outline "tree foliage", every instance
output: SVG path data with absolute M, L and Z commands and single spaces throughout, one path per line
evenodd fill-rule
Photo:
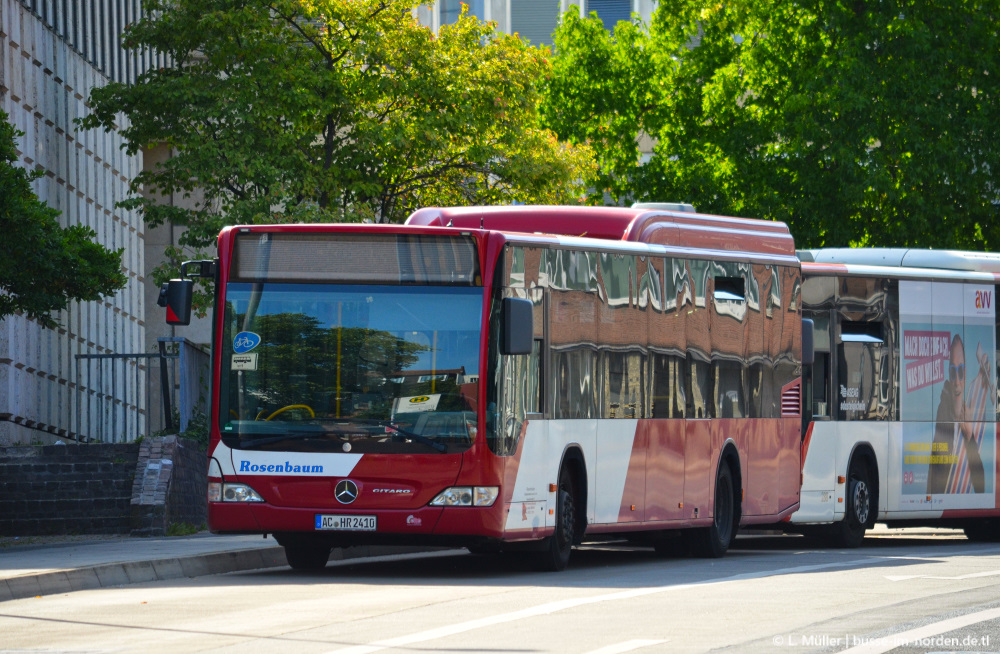
M 0 319 L 19 312 L 47 327 L 55 327 L 59 323 L 50 313 L 64 309 L 71 300 L 96 300 L 125 286 L 126 279 L 121 269 L 122 250 L 110 251 L 92 240 L 97 234 L 88 227 L 79 224 L 63 228 L 58 223 L 59 212 L 40 201 L 32 189 L 31 182 L 44 174 L 39 171 L 30 172 L 17 165 L 16 139 L 24 135 L 9 124 L 7 114 L 0 110 L 0 233 L 4 234 L 0 242 Z
M 152 0 L 143 3 L 148 16 L 125 30 L 124 46 L 138 52 L 149 48 L 170 56 L 172 66 L 143 73 L 134 85 L 112 83 L 91 93 L 92 112 L 83 126 L 113 129 L 122 113 L 127 120 L 118 127 L 132 153 L 157 142 L 168 144 L 174 156 L 133 180 L 131 206 L 139 207 L 151 226 L 169 221 L 189 227 L 180 245 L 199 249 L 212 244 L 223 224 L 316 221 L 399 221 L 417 206 L 578 200 L 592 159 L 588 149 L 557 142 L 553 134 L 539 126 L 537 81 L 550 69 L 546 54 L 465 15 L 436 35 L 415 21 L 413 0 Z M 154 195 L 185 195 L 187 203 L 160 204 Z
M 693 202 L 700 210 L 788 221 L 800 246 L 902 246 L 994 249 L 1000 246 L 998 213 L 1000 160 L 1000 1 L 859 0 L 853 3 L 824 0 L 742 0 L 711 4 L 698 0 L 661 0 L 647 30 L 619 24 L 614 39 L 588 21 L 567 15 L 555 36 L 556 56 L 543 107 L 546 122 L 563 138 L 594 145 L 602 169 L 594 187 L 619 199 Z M 652 160 L 641 166 L 634 143 L 642 133 L 653 139 Z

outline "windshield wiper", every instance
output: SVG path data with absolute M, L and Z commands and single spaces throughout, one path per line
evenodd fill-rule
M 355 418 L 349 418 L 347 419 L 338 419 L 346 422 L 363 424 L 384 427 L 393 431 L 397 435 L 423 444 L 443 453 L 447 451 L 446 446 L 430 438 L 401 428 L 390 420 Z
M 240 438 L 240 448 L 255 448 L 266 445 L 289 440 L 305 440 L 314 437 L 326 438 L 327 436 L 336 435 L 337 432 L 322 430 L 301 430 L 291 429 L 280 434 L 255 438 L 246 439 Z

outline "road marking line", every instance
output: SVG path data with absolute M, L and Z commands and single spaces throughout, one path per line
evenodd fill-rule
M 912 575 L 886 576 L 885 578 L 891 581 L 899 581 L 917 579 L 955 580 L 962 580 L 987 577 L 1000 575 L 1000 570 L 996 571 L 990 571 L 957 576 L 943 576 L 921 575 Z
M 552 602 L 516 611 L 449 625 L 411 634 L 378 641 L 369 644 L 352 646 L 332 651 L 328 654 L 369 654 L 390 648 L 410 646 L 483 628 L 603 602 L 631 599 L 672 591 L 726 584 L 775 576 L 806 573 L 835 568 L 859 567 L 871 563 L 876 557 L 866 557 L 861 559 L 791 567 L 736 575 L 708 581 L 633 589 L 588 597 Z
M 990 620 L 1000 618 L 1000 607 L 949 619 L 904 632 L 889 635 L 879 638 L 873 638 L 873 643 L 868 643 L 844 650 L 839 654 L 881 654 L 905 645 L 907 643 L 933 637 L 971 625 Z
M 588 652 L 587 654 L 622 654 L 626 652 L 630 652 L 642 648 L 662 644 L 668 642 L 667 640 L 633 640 L 608 646 Z

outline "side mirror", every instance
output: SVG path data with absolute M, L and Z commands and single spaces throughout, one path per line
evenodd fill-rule
M 801 359 L 803 365 L 813 365 L 815 358 L 814 329 L 814 322 L 810 319 L 802 319 L 802 348 Z
M 533 305 L 530 300 L 518 298 L 503 298 L 501 307 L 502 315 L 502 354 L 512 355 L 531 354 L 533 347 Z
M 171 325 L 189 325 L 191 312 L 194 281 L 189 279 L 174 279 L 162 284 L 157 304 L 166 308 L 166 315 L 167 323 Z

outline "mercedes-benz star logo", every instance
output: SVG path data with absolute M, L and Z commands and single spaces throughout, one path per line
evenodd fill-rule
M 356 500 L 358 496 L 358 488 L 355 482 L 348 479 L 344 479 L 337 484 L 335 488 L 335 496 L 337 500 L 343 504 L 349 504 Z

